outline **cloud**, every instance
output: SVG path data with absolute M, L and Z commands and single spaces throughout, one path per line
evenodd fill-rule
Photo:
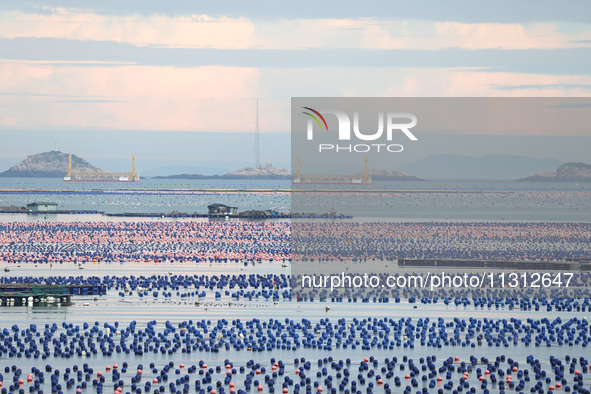
M 168 16 L 157 14 L 147 16 L 139 15 L 107 15 L 95 14 L 89 11 L 59 8 L 47 13 L 27 13 L 20 11 L 7 11 L 0 14 L 0 37 L 8 38 L 27 37 L 42 37 L 97 41 L 110 41 L 122 43 L 128 43 L 139 46 L 156 46 L 198 48 L 244 48 L 249 46 L 254 29 L 253 23 L 243 18 L 210 17 L 203 15 Z
M 174 16 L 159 14 L 106 15 L 84 10 L 58 8 L 39 13 L 12 10 L 3 12 L 0 17 L 0 38 L 38 37 L 93 41 L 106 41 L 131 44 L 137 46 L 161 46 L 175 48 L 262 49 L 295 49 L 350 48 L 387 50 L 410 49 L 442 50 L 447 48 L 480 49 L 541 49 L 591 47 L 591 26 L 586 24 L 562 22 L 552 23 L 470 23 L 450 21 L 410 20 L 370 18 L 265 19 L 256 21 L 241 17 L 231 17 L 200 15 L 178 15 Z
M 551 75 L 502 72 L 478 69 L 411 67 L 329 67 L 260 68 L 209 66 L 200 67 L 140 66 L 133 65 L 117 66 L 59 65 L 11 62 L 0 64 L 0 128 L 18 130 L 123 130 L 251 132 L 255 129 L 255 98 L 260 97 L 260 132 L 289 132 L 290 97 L 345 97 L 350 96 L 369 97 L 588 97 L 591 83 L 591 75 Z
M 3 93 L 0 97 L 0 118 L 13 118 L 20 128 L 33 129 L 63 128 L 140 130 L 213 131 L 254 131 L 254 123 L 244 124 L 246 118 L 254 118 L 254 99 L 259 77 L 257 69 L 213 66 L 194 68 L 143 66 L 105 67 L 80 67 L 6 63 L 0 65 L 0 85 Z
M 48 65 L 102 65 L 110 65 L 114 66 L 129 65 L 133 65 L 138 63 L 126 61 L 112 61 L 90 60 L 41 60 L 19 59 L 12 59 L 0 58 L 0 62 L 5 63 L 29 64 Z
M 11 127 L 17 125 L 18 122 L 16 118 L 9 116 L 5 116 L 7 117 L 2 118 L 1 123 L 3 126 L 7 126 Z

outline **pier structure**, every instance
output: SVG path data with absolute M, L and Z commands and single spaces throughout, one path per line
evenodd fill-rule
M 139 182 L 140 179 L 135 167 L 135 155 L 132 156 L 132 167 L 130 172 L 114 172 L 102 171 L 74 170 L 72 168 L 72 155 L 69 154 L 68 171 L 64 178 L 64 181 L 79 182 L 89 181 L 102 182 Z

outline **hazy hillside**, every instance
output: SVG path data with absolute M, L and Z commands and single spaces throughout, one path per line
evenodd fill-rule
M 157 176 L 153 179 L 259 179 L 263 180 L 268 179 L 273 179 L 286 180 L 291 179 L 291 175 L 288 170 L 275 167 L 270 163 L 266 163 L 268 165 L 257 168 L 251 167 L 247 167 L 221 175 L 186 174 L 171 175 L 165 176 Z
M 519 179 L 519 181 L 531 181 L 554 182 L 591 182 L 591 165 L 583 163 L 566 163 L 561 166 L 553 173 L 543 173 Z
M 465 155 L 453 155 L 434 155 L 402 167 L 401 170 L 425 179 L 456 179 L 485 180 L 500 179 L 515 180 L 536 173 L 550 171 L 564 163 L 559 160 L 552 158 L 542 159 L 511 155 L 492 155 L 477 157 L 473 157 Z
M 68 170 L 69 154 L 57 151 L 50 151 L 29 156 L 24 160 L 5 171 L 0 173 L 0 177 L 64 177 Z M 92 165 L 82 158 L 72 154 L 72 170 L 101 171 L 103 170 Z

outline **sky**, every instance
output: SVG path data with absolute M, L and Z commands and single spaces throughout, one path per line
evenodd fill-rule
M 147 173 L 168 170 L 192 169 L 213 173 L 252 165 L 257 98 L 262 161 L 289 168 L 290 97 L 587 97 L 591 96 L 591 4 L 587 1 L 540 1 L 450 2 L 338 1 L 311 2 L 241 1 L 210 2 L 194 1 L 53 1 L 3 0 L 0 6 L 0 150 L 0 171 L 31 154 L 55 149 L 76 154 L 109 171 L 128 168 L 131 155 L 136 154 L 138 167 Z M 545 143 L 533 154 L 542 157 L 554 156 L 563 161 L 591 161 L 580 147 L 580 138 L 573 138 L 572 149 L 557 150 Z M 474 154 L 504 153 L 479 145 Z M 421 155 L 436 153 L 427 149 Z

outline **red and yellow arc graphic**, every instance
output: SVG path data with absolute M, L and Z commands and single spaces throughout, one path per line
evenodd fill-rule
M 309 107 L 303 107 L 303 108 L 312 112 L 314 113 L 304 112 L 303 113 L 309 116 L 315 120 L 319 125 L 321 129 L 323 129 L 322 122 L 321 124 L 320 119 L 322 120 L 327 131 L 328 131 L 328 128 L 327 123 L 323 116 L 317 111 Z M 316 114 L 318 117 L 315 116 Z

